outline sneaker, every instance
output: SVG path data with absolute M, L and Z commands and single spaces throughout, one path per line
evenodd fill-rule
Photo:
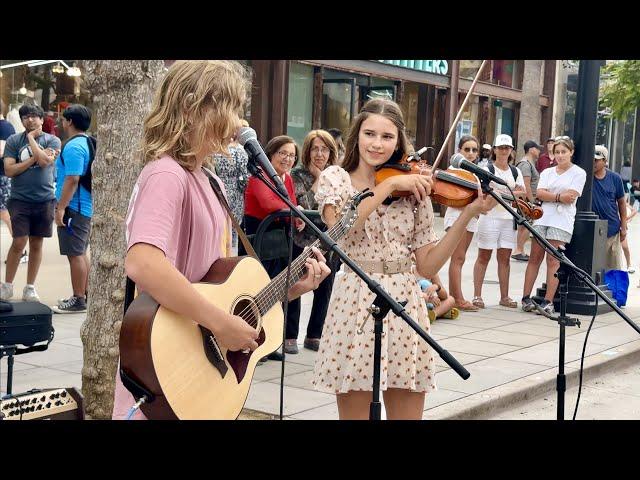
M 285 342 L 285 349 L 284 349 L 286 354 L 298 354 L 299 352 L 297 344 L 297 339 L 286 339 Z
M 303 347 L 316 352 L 319 350 L 320 340 L 319 338 L 311 338 L 305 337 L 303 345 Z
M 36 291 L 34 286 L 30 286 L 28 285 L 24 287 L 23 292 L 22 300 L 28 302 L 32 301 L 33 302 L 37 302 L 41 301 Z
M 29 256 L 28 255 L 26 251 L 24 251 L 21 256 L 19 262 L 19 264 L 23 264 L 28 263 Z
M 279 351 L 275 351 L 271 353 L 266 356 L 268 357 L 263 357 L 269 360 L 279 361 L 283 361 L 284 358 L 281 352 Z
M 539 314 L 550 316 L 548 315 L 553 315 L 555 312 L 554 308 L 553 303 L 545 299 L 540 302 L 536 304 L 534 301 L 534 305 L 536 305 L 536 310 L 537 310 L 536 314 L 541 315 Z
M 86 312 L 86 303 L 83 297 L 73 296 L 65 302 L 60 303 L 58 306 L 51 307 L 53 311 L 60 314 L 73 313 L 81 313 Z
M 628 273 L 631 274 L 635 273 L 635 268 L 633 267 L 628 267 L 627 270 Z
M 4 282 L 0 284 L 0 300 L 8 300 L 12 298 L 13 296 L 13 284 L 9 283 L 4 283 Z
M 533 300 L 529 297 L 523 297 L 521 301 L 522 305 L 522 310 L 525 312 L 531 312 L 536 309 L 536 306 Z

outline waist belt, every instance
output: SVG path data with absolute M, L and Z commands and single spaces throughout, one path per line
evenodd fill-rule
M 370 274 L 372 273 L 387 274 L 406 273 L 411 272 L 412 263 L 410 259 L 406 258 L 395 261 L 362 261 L 354 260 L 365 272 Z M 352 270 L 345 264 L 345 273 Z

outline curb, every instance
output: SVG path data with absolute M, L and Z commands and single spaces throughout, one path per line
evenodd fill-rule
M 527 402 L 556 390 L 557 366 L 490 389 L 467 396 L 433 408 L 426 411 L 426 419 L 435 420 L 457 420 L 484 419 L 521 403 Z M 640 360 L 640 339 L 621 345 L 617 346 L 591 356 L 584 358 L 583 383 L 586 379 L 597 377 L 612 370 L 626 367 Z M 567 390 L 577 386 L 579 382 L 579 375 L 580 359 L 565 364 L 565 371 L 567 386 Z M 574 408 L 567 402 L 565 406 L 565 414 Z

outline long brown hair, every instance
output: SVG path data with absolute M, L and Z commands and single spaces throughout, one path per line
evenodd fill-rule
M 405 125 L 402 113 L 397 103 L 387 99 L 372 99 L 365 104 L 358 115 L 354 119 L 348 133 L 345 151 L 345 156 L 341 167 L 348 172 L 354 171 L 357 167 L 360 160 L 358 148 L 358 141 L 360 129 L 363 122 L 373 114 L 380 115 L 390 120 L 398 129 L 398 142 L 397 149 L 393 156 L 403 157 L 409 150 L 409 144 L 405 129 Z
M 140 150 L 144 164 L 157 159 L 164 155 L 168 155 L 185 168 L 192 171 L 196 168 L 196 156 L 203 148 L 211 152 L 226 152 L 226 147 L 238 126 L 250 84 L 250 77 L 247 70 L 240 63 L 233 61 L 195 60 L 197 61 L 177 61 L 170 68 L 157 92 L 150 112 L 144 122 L 144 131 Z

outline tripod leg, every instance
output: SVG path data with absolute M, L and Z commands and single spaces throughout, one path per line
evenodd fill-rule
M 8 368 L 7 379 L 7 394 L 10 395 L 12 394 L 12 383 L 13 369 L 14 359 L 12 354 L 9 354 L 8 358 L 7 359 Z

